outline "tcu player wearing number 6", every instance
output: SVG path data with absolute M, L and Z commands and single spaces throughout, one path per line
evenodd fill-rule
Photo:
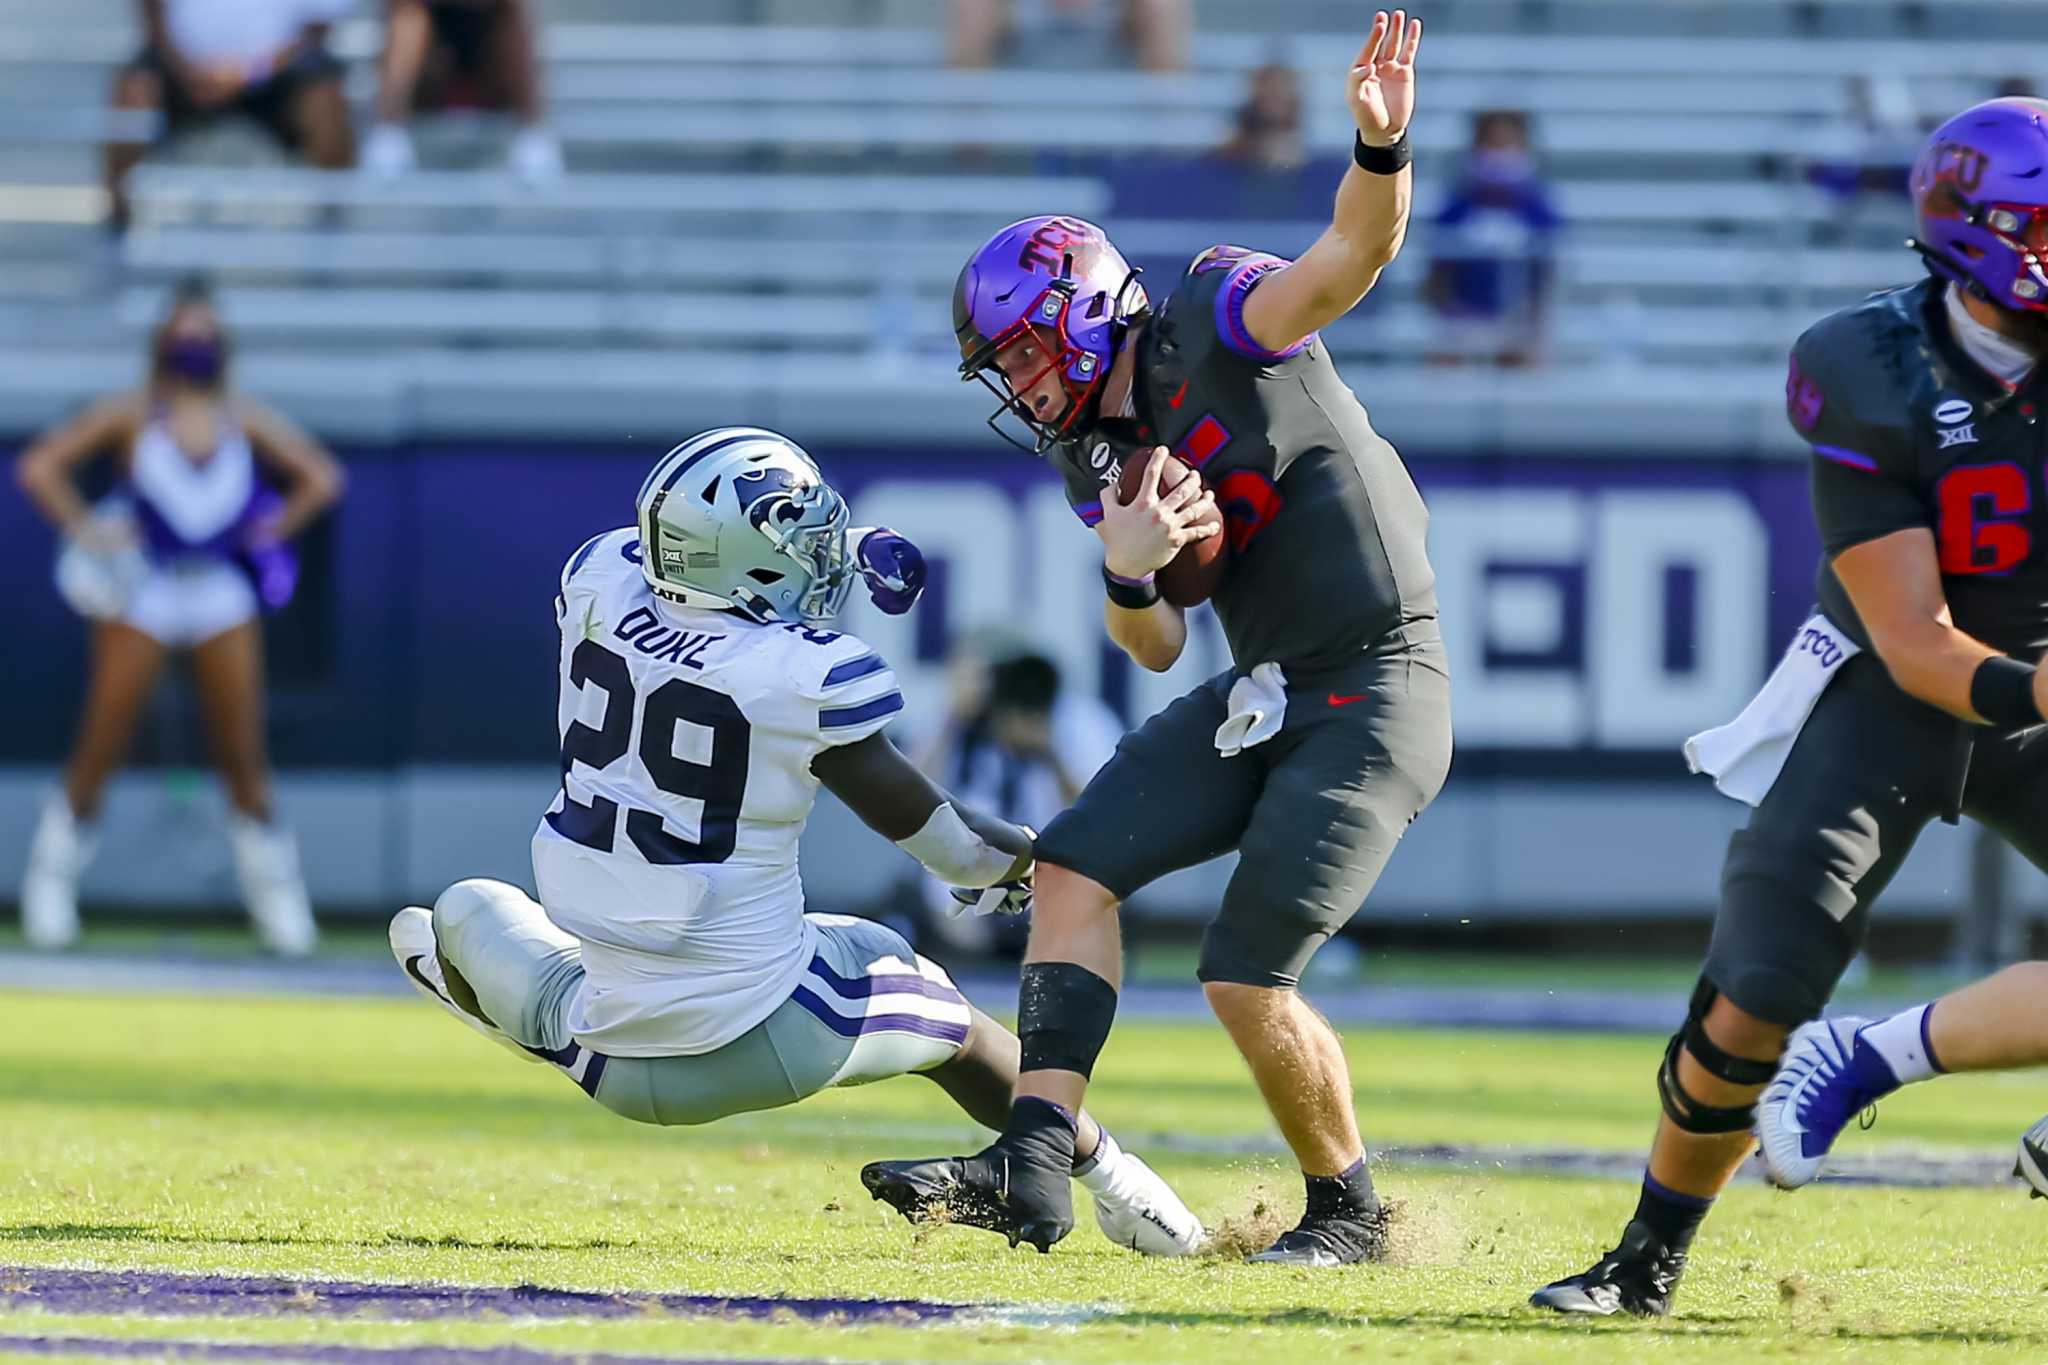
M 822 781 L 867 823 L 962 891 L 957 898 L 978 913 L 1025 911 L 1031 896 L 1030 832 L 960 807 L 912 766 L 881 732 L 902 704 L 892 670 L 859 640 L 825 629 L 861 575 L 884 611 L 907 611 L 923 584 L 923 561 L 911 544 L 888 530 L 849 530 L 847 507 L 800 446 L 761 428 L 718 428 L 679 445 L 651 471 L 638 496 L 638 524 L 593 537 L 568 562 L 561 579 L 561 788 L 533 837 L 538 904 L 507 883 L 468 879 L 392 920 L 391 947 L 414 985 L 461 1020 L 521 1055 L 554 1064 L 604 1107 L 643 1123 L 694 1124 L 791 1103 L 819 1090 L 917 1072 L 933 1079 L 976 1121 L 998 1125 L 1008 1109 L 1019 1060 L 1017 1039 L 967 1003 L 944 972 L 879 923 L 805 912 L 796 847 Z M 1072 1170 L 1092 1192 L 1105 1235 L 1149 1254 L 1185 1254 L 1200 1239 L 1200 1225 L 1159 1177 L 1089 1120 Z
M 1755 703 L 1733 724 L 1694 738 L 1688 755 L 1756 811 L 1728 847 L 1717 924 L 1688 1018 L 1668 1046 L 1656 1081 L 1664 1108 L 1636 1212 L 1616 1248 L 1587 1271 L 1537 1291 L 1535 1304 L 1567 1312 L 1665 1314 L 1706 1209 L 1753 1146 L 1751 1124 L 1760 1120 L 1781 1180 L 1809 1180 L 1844 1122 L 1881 1093 L 1933 1073 L 1945 1046 L 1966 1066 L 1993 1065 L 2014 1052 L 1977 1023 L 2028 976 L 1941 1006 L 1947 1025 L 1931 1029 L 1926 1007 L 1869 1026 L 1813 1024 L 1864 938 L 1871 908 L 1929 821 L 1971 815 L 2048 870 L 2048 683 L 2037 663 L 2048 644 L 2048 441 L 2040 419 L 2048 312 L 2048 101 L 2008 98 L 1977 105 L 1938 128 L 1911 173 L 1921 253 L 1933 278 L 1874 296 L 1815 324 L 1795 344 L 1787 393 L 1791 423 L 1812 446 L 1811 493 L 1826 557 L 1819 574 L 1819 608 Z M 1786 1075 L 1765 1093 L 1790 1034 L 1796 1039 Z
M 1073 1225 L 1066 1181 L 1081 1094 L 1112 1023 L 1121 968 L 1117 904 L 1157 877 L 1237 849 L 1241 860 L 1204 941 L 1198 975 L 1306 1175 L 1302 1223 L 1253 1259 L 1324 1267 L 1376 1257 L 1385 1247 L 1385 1216 L 1367 1171 L 1339 1039 L 1295 989 L 1310 955 L 1360 907 L 1405 829 L 1442 786 L 1450 756 L 1449 690 L 1420 497 L 1394 449 L 1374 431 L 1315 333 L 1358 303 L 1400 247 L 1411 188 L 1405 139 L 1420 24 L 1382 12 L 1347 81 L 1359 139 L 1327 233 L 1294 263 L 1228 246 L 1203 251 L 1154 314 L 1125 261 L 1097 227 L 1068 217 L 1032 218 L 999 232 L 962 271 L 954 306 L 966 375 L 986 379 L 1064 475 L 1071 502 L 1103 542 L 1109 635 L 1144 667 L 1167 669 L 1185 647 L 1185 618 L 1162 594 L 1210 587 L 1236 665 L 1147 721 L 1038 841 L 1037 906 L 1019 996 L 1024 1075 L 1002 1138 L 978 1156 L 875 1164 L 862 1173 L 871 1190 L 901 1206 L 976 1198 L 998 1210 L 988 1225 L 1044 1251 Z M 1177 555 L 1219 531 L 1229 542 L 1220 581 L 1182 573 Z M 1163 480 L 1169 453 L 1199 476 Z M 1127 480 L 1126 460 L 1148 462 Z

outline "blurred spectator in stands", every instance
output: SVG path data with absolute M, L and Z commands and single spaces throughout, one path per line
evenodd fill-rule
M 1233 134 L 1215 152 L 1218 160 L 1257 171 L 1291 172 L 1299 169 L 1308 159 L 1302 126 L 1301 101 L 1298 78 L 1292 67 L 1277 62 L 1260 66 L 1250 74 L 1245 100 L 1235 113 Z
M 323 168 L 346 168 L 354 163 L 354 140 L 343 87 L 343 68 L 326 47 L 327 30 L 354 0 L 136 0 L 144 42 L 143 51 L 116 75 L 111 101 L 116 110 L 160 112 L 163 141 L 232 115 L 251 117 L 288 150 Z M 104 165 L 112 228 L 125 231 L 129 213 L 122 180 L 148 149 L 139 139 L 115 139 L 105 147 Z
M 1192 22 L 1189 0 L 951 0 L 948 59 L 955 68 L 986 68 L 1000 61 L 1018 65 L 1109 66 L 1132 61 L 1141 69 L 1158 73 L 1185 69 Z
M 1925 140 L 1906 84 L 1893 75 L 1850 74 L 1843 81 L 1854 152 L 1845 159 L 1816 162 L 1809 173 L 1814 184 L 1833 195 L 1846 211 L 1867 193 L 1888 201 L 1903 200 L 1908 194 L 1908 173 Z M 1881 210 L 1887 223 L 1896 217 L 1893 205 L 1887 203 Z
M 262 612 L 286 605 L 298 581 L 290 541 L 335 502 L 343 483 L 340 467 L 324 447 L 283 416 L 235 390 L 230 381 L 230 338 L 204 284 L 190 282 L 179 290 L 151 340 L 147 381 L 136 390 L 110 395 L 36 440 L 17 462 L 20 486 L 64 537 L 56 574 L 59 593 L 89 622 L 90 660 L 77 736 L 59 790 L 49 795 L 31 843 L 20 894 L 25 938 L 37 948 L 66 948 L 78 938 L 77 884 L 92 856 L 101 799 L 167 663 L 176 654 L 187 662 L 231 808 L 228 833 L 243 897 L 260 936 L 276 952 L 301 955 L 313 949 L 315 931 L 292 834 L 272 808 L 266 737 Z M 87 501 L 79 477 L 103 458 L 111 464 L 115 493 L 96 503 Z
M 1234 113 L 1231 134 L 1224 142 L 1204 154 L 1143 154 L 1125 159 L 1111 169 L 1112 205 L 1109 216 L 1312 223 L 1303 240 L 1310 240 L 1328 219 L 1331 202 L 1349 161 L 1348 153 L 1311 156 L 1305 134 L 1298 78 L 1293 67 L 1273 61 L 1250 72 L 1244 99 Z
M 1003 653 L 988 661 L 977 647 L 958 651 L 949 666 L 950 706 L 938 729 L 912 748 L 914 759 L 940 784 L 967 802 L 1011 821 L 1039 829 L 1074 800 L 1091 777 L 1109 759 L 1123 731 L 1114 714 L 1099 700 L 1062 690 L 1059 670 L 1051 659 L 1031 650 Z M 926 878 L 926 903 L 934 933 L 949 946 L 962 951 L 1021 950 L 1027 925 L 998 917 L 949 917 L 946 911 L 959 909 L 945 886 Z
M 406 125 L 415 112 L 479 109 L 512 112 L 521 123 L 507 150 L 508 167 L 527 181 L 545 183 L 563 175 L 563 160 L 559 142 L 546 124 L 532 0 L 386 0 L 386 22 L 374 127 L 365 142 L 364 166 L 373 173 L 389 177 L 405 173 L 415 165 L 414 147 Z
M 1482 111 L 1475 116 L 1470 152 L 1433 220 L 1430 270 L 1423 290 L 1453 344 L 1446 356 L 1520 367 L 1538 362 L 1556 235 L 1563 222 L 1532 156 L 1528 116 L 1520 110 Z

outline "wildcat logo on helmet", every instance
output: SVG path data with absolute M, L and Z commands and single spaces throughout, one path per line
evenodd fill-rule
M 654 593 L 683 605 L 739 611 L 758 621 L 819 622 L 837 615 L 856 579 L 846 533 L 850 514 L 843 499 L 826 484 L 810 455 L 787 438 L 761 428 L 731 427 L 709 431 L 673 449 L 646 478 L 637 503 L 641 539 L 656 551 L 642 562 L 642 571 Z
M 760 467 L 741 472 L 735 478 L 735 491 L 753 526 L 772 536 L 779 536 L 785 528 L 796 526 L 804 520 L 808 504 L 818 500 L 811 494 L 823 485 L 802 480 L 786 468 Z

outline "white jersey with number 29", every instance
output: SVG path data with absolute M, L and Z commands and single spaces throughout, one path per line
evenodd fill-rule
M 584 985 L 569 1017 L 573 1036 L 596 1051 L 619 1056 L 697 1055 L 719 1048 L 758 1024 L 789 996 L 813 956 L 815 930 L 805 919 L 796 848 L 820 784 L 809 766 L 818 752 L 877 734 L 903 706 L 896 678 L 884 661 L 855 637 L 793 625 L 757 624 L 731 612 L 687 608 L 655 598 L 642 575 L 638 532 L 625 527 L 592 539 L 565 565 L 557 607 L 561 627 L 559 724 L 562 785 L 535 833 L 532 849 L 537 891 L 550 919 L 583 943 Z

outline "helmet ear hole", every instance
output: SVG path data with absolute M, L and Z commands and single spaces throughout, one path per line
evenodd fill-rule
M 758 568 L 749 571 L 748 577 L 766 586 L 771 586 L 782 581 L 787 576 L 780 572 Z
M 1984 260 L 1987 253 L 1979 246 L 1973 243 L 1965 242 L 1957 242 L 1956 247 L 1958 254 L 1973 262 Z
M 702 500 L 709 503 L 714 501 L 722 483 L 722 474 L 713 477 L 702 493 Z

